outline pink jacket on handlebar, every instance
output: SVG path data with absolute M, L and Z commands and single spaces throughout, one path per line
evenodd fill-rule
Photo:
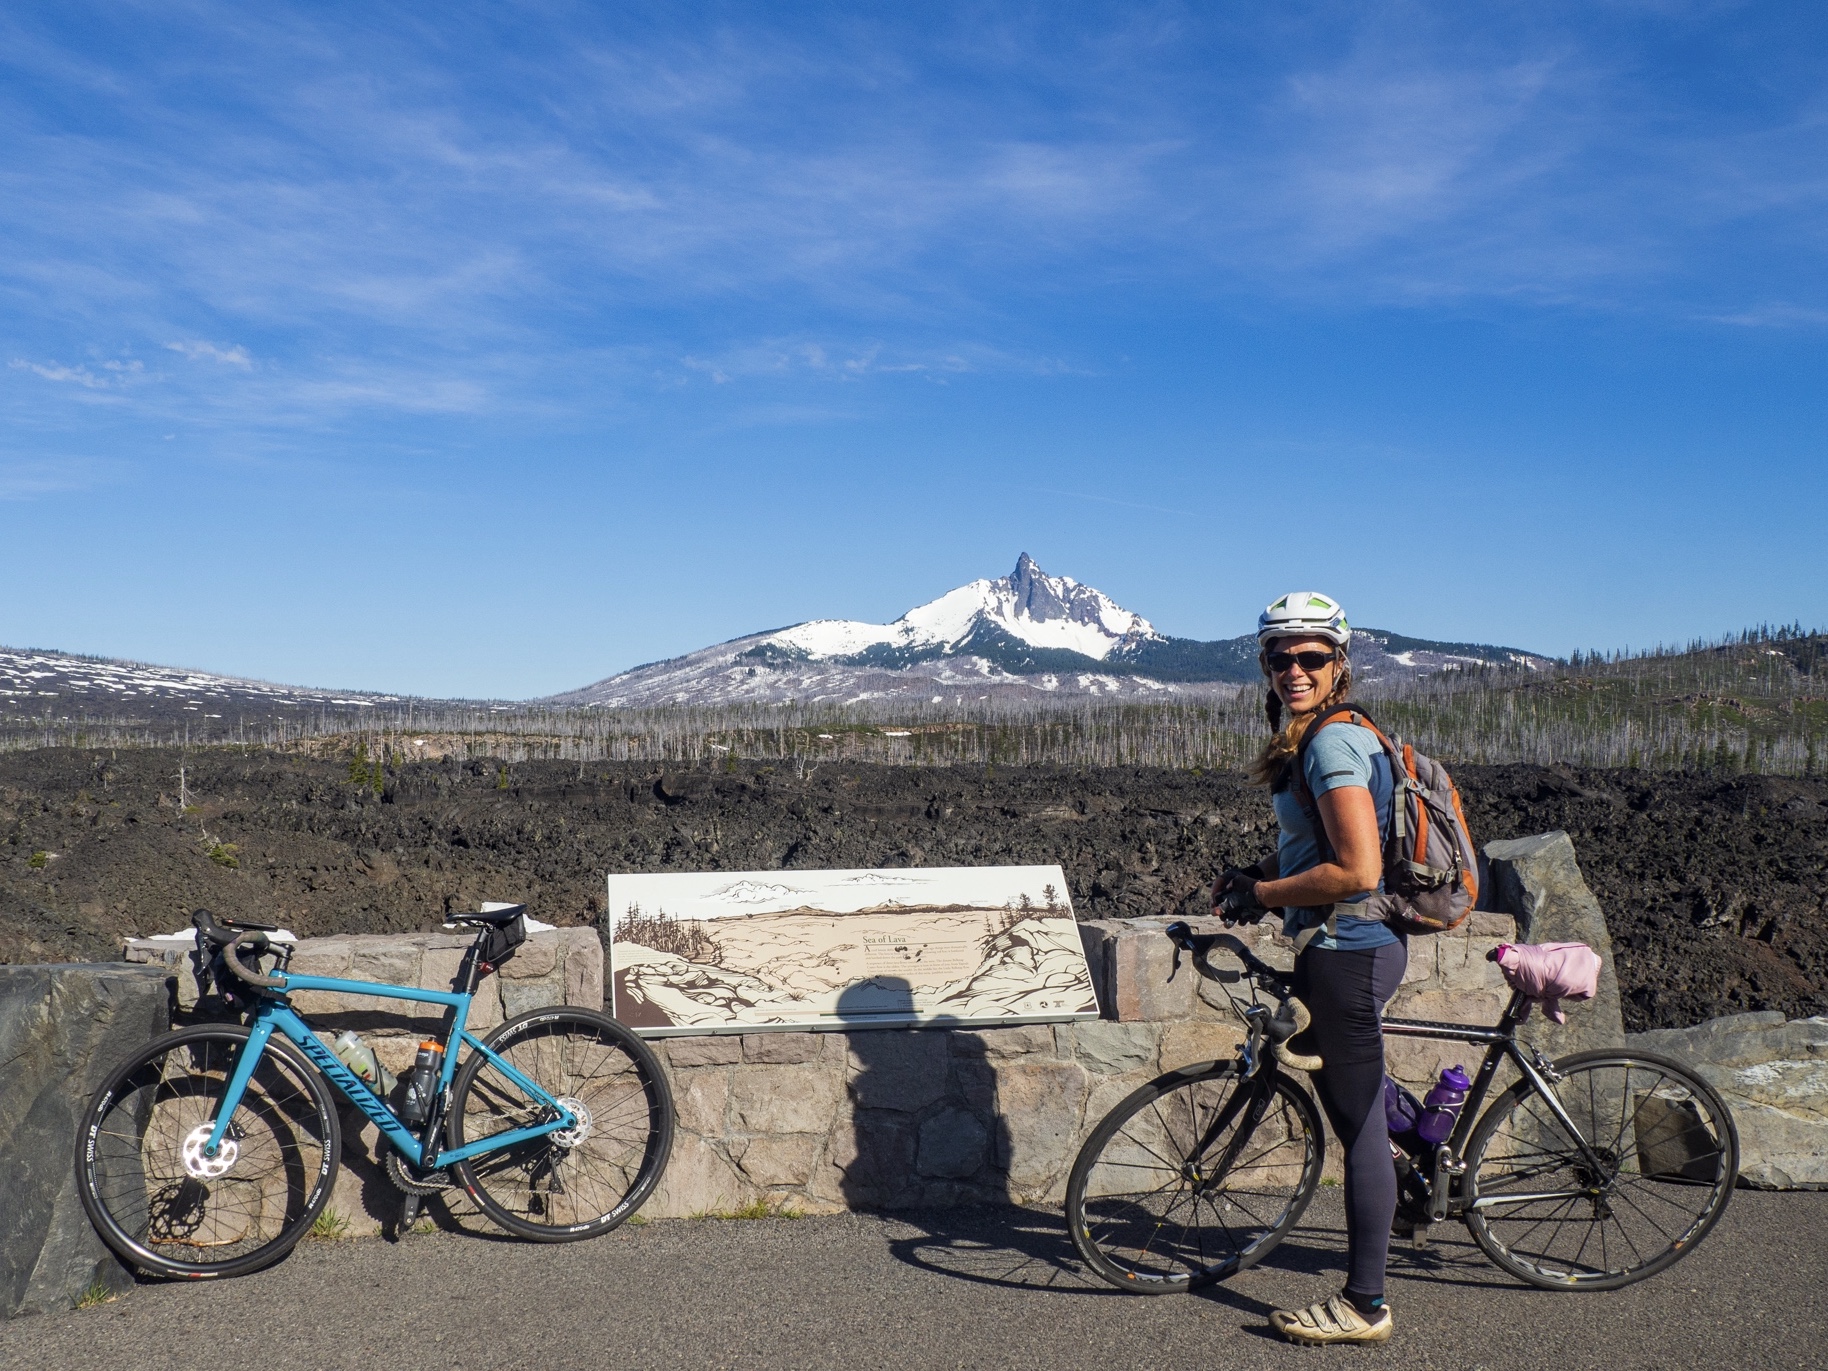
M 1560 1000 L 1589 1000 L 1595 995 L 1602 959 L 1587 945 L 1578 941 L 1540 944 L 1501 944 L 1496 950 L 1496 960 L 1507 982 L 1534 1003 L 1540 1003 L 1549 1019 L 1559 1024 L 1567 1023 L 1567 1016 L 1560 1006 Z M 1531 1005 L 1526 1004 L 1521 1018 L 1527 1018 Z

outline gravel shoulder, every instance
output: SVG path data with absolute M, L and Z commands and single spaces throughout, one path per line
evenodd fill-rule
M 1262 1266 L 1207 1294 L 1150 1298 L 1113 1293 L 1081 1274 L 1058 1216 L 1018 1209 L 791 1220 L 655 1222 L 577 1246 L 543 1247 L 457 1233 L 415 1236 L 394 1247 L 376 1240 L 306 1243 L 278 1267 L 229 1284 L 143 1285 L 111 1304 L 0 1325 L 0 1364 L 105 1371 L 249 1362 L 273 1367 L 707 1368 L 1027 1368 L 1056 1371 L 1198 1367 L 1310 1367 L 1329 1354 L 1287 1347 L 1265 1331 L 1270 1307 L 1322 1297 L 1341 1283 L 1343 1253 L 1337 1192 L 1325 1191 L 1304 1226 Z M 1540 1292 L 1515 1285 L 1485 1261 L 1460 1229 L 1422 1255 L 1397 1248 L 1389 1291 L 1399 1328 L 1391 1344 L 1349 1352 L 1354 1366 L 1538 1371 L 1542 1368 L 1820 1367 L 1828 1307 L 1828 1193 L 1738 1193 L 1713 1235 L 1671 1271 L 1607 1295 Z

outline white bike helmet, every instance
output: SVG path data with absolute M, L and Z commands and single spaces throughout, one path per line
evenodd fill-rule
M 1288 593 L 1268 606 L 1259 617 L 1258 641 L 1263 646 L 1277 638 L 1315 636 L 1325 638 L 1342 648 L 1349 646 L 1351 632 L 1344 611 L 1335 600 L 1320 593 L 1305 590 Z

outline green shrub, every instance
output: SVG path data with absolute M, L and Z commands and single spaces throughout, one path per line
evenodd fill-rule
M 239 869 L 238 845 L 231 843 L 216 843 L 210 850 L 208 854 L 210 860 L 219 866 L 230 869 Z
M 28 867 L 41 870 L 48 866 L 49 854 L 42 850 L 34 850 L 27 859 Z

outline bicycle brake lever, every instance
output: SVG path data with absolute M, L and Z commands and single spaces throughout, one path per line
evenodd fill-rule
M 1173 959 L 1170 974 L 1166 981 L 1171 983 L 1181 966 L 1182 948 L 1177 941 L 1174 945 Z

